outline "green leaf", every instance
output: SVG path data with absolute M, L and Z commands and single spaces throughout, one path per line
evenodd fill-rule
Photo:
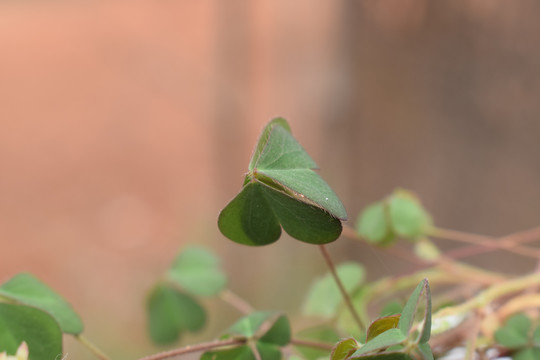
M 188 295 L 177 290 L 165 284 L 158 284 L 151 292 L 148 298 L 147 303 L 148 326 L 150 335 L 153 341 L 159 344 L 168 344 L 177 341 L 182 333 L 187 331 L 194 332 L 201 330 L 204 326 L 206 322 L 206 314 L 203 308 L 193 299 Z
M 334 329 L 325 325 L 309 328 L 301 331 L 296 334 L 295 338 L 323 343 L 327 344 L 330 346 L 332 346 L 338 342 L 340 338 Z M 322 357 L 328 359 L 330 352 L 329 350 L 323 350 L 307 346 L 301 346 L 295 344 L 295 348 L 308 360 L 316 360 Z
M 288 345 L 291 339 L 291 333 L 290 324 L 288 319 L 284 314 L 278 317 L 270 328 L 259 340 L 261 342 L 283 346 Z
M 423 322 L 422 326 L 420 330 L 419 340 L 420 344 L 427 343 L 430 339 L 432 323 L 432 306 L 430 288 L 429 283 L 426 278 L 424 281 L 424 296 L 426 304 L 424 311 Z M 433 358 L 433 356 L 430 357 Z
M 274 311 L 258 311 L 243 317 L 230 327 L 225 337 L 242 337 L 248 340 L 255 340 L 255 346 L 262 360 L 277 360 L 281 359 L 281 347 L 290 343 L 290 326 L 287 317 Z M 232 359 L 236 359 L 255 360 L 256 358 L 251 348 L 247 344 L 233 349 L 213 351 L 205 353 L 201 359 L 227 360 Z
M 258 246 L 270 244 L 279 239 L 281 232 L 280 224 L 287 233 L 298 240 L 314 244 L 322 244 L 334 241 L 338 238 L 342 230 L 341 222 L 320 208 L 297 200 L 258 181 L 254 181 L 245 186 L 241 193 L 234 199 L 227 206 L 221 213 L 218 220 L 218 225 L 222 233 L 230 239 L 241 244 Z
M 357 356 L 365 354 L 370 353 L 377 350 L 381 350 L 393 345 L 401 344 L 406 339 L 406 335 L 404 335 L 401 330 L 396 328 L 388 330 L 379 335 L 368 342 L 353 354 L 353 356 Z
M 539 346 L 540 348 L 540 326 L 538 326 L 534 331 L 532 336 L 533 340 L 535 346 Z
M 385 352 L 383 353 L 371 355 L 362 355 L 348 358 L 351 359 L 372 360 L 411 360 L 411 357 L 401 352 Z
M 317 165 L 292 135 L 290 131 L 276 123 L 272 127 L 258 157 L 251 160 L 253 165 L 249 170 L 253 171 L 262 169 L 269 170 L 306 169 L 312 169 L 317 168 Z
M 340 236 L 342 229 L 342 225 L 340 220 L 330 215 L 321 208 L 298 201 L 291 197 L 278 191 L 274 191 L 265 185 L 261 185 L 264 194 L 274 211 L 276 216 L 284 229 L 289 235 L 298 240 L 313 244 L 323 244 L 331 242 L 335 240 Z
M 434 360 L 434 357 L 430 347 L 428 343 L 424 342 L 419 344 L 418 345 L 418 350 L 423 359 L 424 360 Z
M 263 324 L 269 322 L 273 323 L 278 317 L 278 313 L 274 311 L 257 311 L 243 317 L 231 326 L 227 332 L 229 335 L 236 336 L 240 335 L 247 338 L 251 338 L 255 337 Z
M 540 359 L 540 348 L 528 348 L 521 350 L 513 355 L 513 359 L 516 360 L 536 360 Z
M 295 355 L 291 355 L 286 359 L 289 360 L 304 360 L 303 358 Z
M 303 313 L 306 315 L 318 316 L 328 318 L 335 316 L 339 306 L 343 302 L 343 298 L 330 272 L 328 272 L 321 278 L 316 280 L 309 292 L 305 303 L 303 307 Z M 344 286 L 345 290 L 349 293 L 361 285 L 365 278 L 365 272 L 362 266 L 355 262 L 346 262 L 336 266 L 336 271 Z
M 287 189 L 292 190 L 293 195 L 300 201 L 315 205 L 323 209 L 335 217 L 342 220 L 347 220 L 347 214 L 340 200 L 328 184 L 316 173 L 310 169 L 290 169 L 286 170 L 280 169 L 273 170 L 269 169 L 258 169 L 259 173 L 263 174 L 272 179 Z
M 393 315 L 380 318 L 374 321 L 369 327 L 367 333 L 366 342 L 368 342 L 372 339 L 384 332 L 390 329 L 397 328 L 400 317 L 398 313 L 397 315 Z
M 314 244 L 322 244 L 336 240 L 342 232 L 341 220 L 346 220 L 347 215 L 341 202 L 335 193 L 313 169 L 317 166 L 291 134 L 288 125 L 284 119 L 274 119 L 263 131 L 249 166 L 242 191 L 222 210 L 218 220 L 218 225 L 222 233 L 231 240 L 246 245 L 266 245 L 275 242 L 281 235 L 281 227 L 295 239 Z
M 331 355 L 330 360 L 344 360 L 346 359 L 359 348 L 360 345 L 358 343 L 354 338 L 346 338 L 348 339 L 343 339 L 336 344 L 333 349 Z
M 356 227 L 357 233 L 368 241 L 380 245 L 388 245 L 395 240 L 395 236 L 392 230 L 389 219 L 388 208 L 385 202 L 378 202 L 368 206 L 357 218 Z
M 222 291 L 226 284 L 226 277 L 220 268 L 219 259 L 213 254 L 205 249 L 193 247 L 186 249 L 179 254 L 167 272 L 168 277 L 179 285 L 184 289 L 192 294 L 202 296 L 209 296 L 214 295 Z
M 262 186 L 258 183 L 248 183 L 242 190 L 221 212 L 218 219 L 218 226 L 221 232 L 228 238 L 240 244 L 258 246 L 270 244 L 278 240 L 281 234 L 281 229 L 276 216 L 267 199 L 263 196 L 261 188 Z
M 24 340 L 28 346 L 30 359 L 35 360 L 51 360 L 62 356 L 62 331 L 56 320 L 49 314 L 37 308 L 29 306 L 4 303 L 0 303 L 0 352 L 6 351 L 9 354 L 15 354 L 17 349 Z
M 425 235 L 432 225 L 432 221 L 430 216 L 423 208 L 418 199 L 410 192 L 403 190 L 396 190 L 390 198 L 389 201 L 389 212 L 392 226 L 395 233 L 406 238 L 417 238 Z
M 413 323 L 416 313 L 417 308 L 419 303 L 421 294 L 428 285 L 427 279 L 425 279 L 419 283 L 408 300 L 404 308 L 400 318 L 398 326 L 404 335 L 408 335 Z
M 507 348 L 511 349 L 523 347 L 527 345 L 529 341 L 528 335 L 531 325 L 531 321 L 524 313 L 519 313 L 508 318 L 504 326 L 496 330 L 494 337 L 497 343 Z
M 280 126 L 286 130 L 290 133 L 291 131 L 290 127 L 286 120 L 282 118 L 274 118 L 266 125 L 260 137 L 253 155 L 250 161 L 249 167 L 248 167 L 250 171 L 254 169 L 257 161 L 258 161 L 263 150 L 266 146 L 268 142 L 272 130 L 276 125 Z
M 256 360 L 255 356 L 249 347 L 245 345 L 233 348 L 224 350 L 209 351 L 204 353 L 199 360 Z
M 257 341 L 256 344 L 256 348 L 259 353 L 261 360 L 281 360 L 282 356 L 281 350 L 279 346 L 274 344 L 266 343 L 261 341 Z
M 200 359 L 203 360 L 256 360 L 253 350 L 247 345 L 241 345 L 243 346 L 235 347 L 230 349 L 205 352 Z M 280 360 L 282 356 L 280 348 L 275 345 L 257 341 L 255 345 L 261 360 Z
M 16 275 L 0 286 L 0 295 L 17 303 L 32 306 L 47 312 L 57 321 L 64 333 L 77 334 L 83 332 L 83 324 L 80 318 L 75 312 L 69 303 L 62 297 L 44 283 L 29 273 L 22 273 Z

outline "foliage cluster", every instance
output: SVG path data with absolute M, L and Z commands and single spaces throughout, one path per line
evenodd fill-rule
M 292 135 L 289 125 L 283 118 L 271 120 L 263 131 L 250 162 L 241 192 L 222 210 L 218 220 L 219 229 L 227 238 L 242 245 L 261 246 L 276 242 L 284 231 L 292 238 L 319 247 L 329 272 L 315 281 L 307 293 L 302 311 L 303 316 L 316 319 L 316 326 L 294 331 L 287 314 L 273 310 L 256 310 L 227 287 L 227 277 L 218 257 L 208 250 L 197 247 L 184 248 L 163 275 L 150 290 L 146 302 L 149 336 L 157 345 L 175 344 L 186 332 L 196 332 L 204 328 L 208 317 L 202 298 L 217 298 L 227 302 L 243 315 L 216 340 L 150 355 L 140 360 L 158 360 L 198 351 L 202 360 L 302 360 L 340 360 L 443 359 L 449 351 L 462 348 L 463 359 L 493 359 L 508 353 L 518 360 L 540 359 L 539 285 L 540 274 L 536 272 L 513 278 L 505 274 L 490 272 L 458 261 L 460 257 L 500 249 L 539 259 L 538 251 L 523 244 L 540 238 L 538 229 L 496 240 L 481 236 L 438 228 L 415 195 L 400 188 L 384 199 L 368 206 L 357 218 L 354 227 L 343 226 L 347 214 L 340 200 L 328 184 L 314 171 L 317 165 Z M 51 360 L 63 353 L 63 334 L 74 336 L 100 359 L 109 358 L 83 336 L 83 322 L 66 300 L 32 274 L 20 273 L 0 286 L 0 355 L 0 359 Z M 335 265 L 325 246 L 343 236 L 407 259 L 419 267 L 416 272 L 366 282 L 366 269 L 358 262 L 347 262 Z M 432 238 L 440 238 L 470 243 L 470 245 L 444 254 L 439 251 Z M 399 302 L 404 292 L 409 294 L 407 302 Z M 432 299 L 430 285 L 439 290 Z M 408 240 L 405 247 L 399 239 Z

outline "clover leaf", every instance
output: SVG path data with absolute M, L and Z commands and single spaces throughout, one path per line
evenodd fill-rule
M 291 338 L 291 334 L 289 320 L 285 315 L 272 311 L 258 311 L 244 317 L 231 326 L 227 332 L 222 338 L 237 338 L 245 340 L 245 344 L 224 350 L 208 351 L 201 356 L 201 360 L 254 360 L 258 359 L 265 360 L 280 360 L 282 357 L 281 348 L 289 344 Z
M 295 239 L 313 244 L 322 244 L 334 241 L 338 238 L 342 230 L 341 220 L 347 220 L 347 214 L 339 198 L 323 179 L 313 169 L 317 168 L 316 164 L 292 135 L 286 119 L 278 118 L 271 121 L 264 129 L 248 167 L 248 172 L 245 178 L 243 189 L 221 212 L 218 221 L 219 230 L 228 238 L 240 244 L 258 246 L 270 244 L 278 240 L 281 235 L 281 227 Z

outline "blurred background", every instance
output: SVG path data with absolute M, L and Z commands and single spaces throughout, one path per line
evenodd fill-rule
M 199 244 L 217 251 L 231 277 L 230 287 L 260 309 L 275 308 L 297 312 L 312 278 L 326 271 L 317 249 L 285 237 L 266 248 L 244 248 L 225 239 L 216 229 L 217 214 L 240 188 L 252 150 L 264 125 L 275 116 L 287 117 L 298 140 L 320 166 L 320 173 L 342 198 L 352 224 L 363 207 L 402 186 L 417 193 L 439 226 L 498 236 L 540 225 L 540 198 L 540 80 L 539 21 L 540 2 L 533 0 L 466 0 L 294 1 L 98 1 L 0 1 L 0 282 L 22 271 L 31 271 L 67 297 L 85 321 L 87 336 L 114 358 L 133 358 L 161 350 L 150 343 L 145 331 L 144 300 L 147 292 L 185 244 Z M 370 278 L 406 271 L 409 264 L 380 255 L 352 240 L 342 239 L 328 247 L 337 260 L 354 259 L 367 263 Z M 487 267 L 518 273 L 532 270 L 535 262 L 507 254 L 493 253 L 468 259 Z M 208 301 L 218 311 L 203 334 L 183 338 L 181 344 L 211 338 L 238 316 L 225 305 Z M 72 359 L 93 359 L 83 347 L 66 337 L 66 350 Z

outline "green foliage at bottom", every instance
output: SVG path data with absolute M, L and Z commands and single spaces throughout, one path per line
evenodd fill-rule
M 184 331 L 195 332 L 202 329 L 206 321 L 206 312 L 192 297 L 166 284 L 158 284 L 152 291 L 148 298 L 147 304 L 149 333 L 153 341 L 159 344 L 168 344 L 177 341 Z
M 15 354 L 20 344 L 24 341 L 28 344 L 30 359 L 35 360 L 49 360 L 61 357 L 62 353 L 62 332 L 59 325 L 52 316 L 45 312 L 33 307 L 22 305 L 0 303 L 0 352 L 6 351 L 9 354 Z
M 291 336 L 289 320 L 286 316 L 273 311 L 258 311 L 243 317 L 229 328 L 229 329 L 221 338 L 236 338 L 245 340 L 245 344 L 231 349 L 211 351 L 204 353 L 201 360 L 230 360 L 234 359 L 245 360 L 255 360 L 259 358 L 262 360 L 280 360 L 282 356 L 281 348 L 289 344 Z

